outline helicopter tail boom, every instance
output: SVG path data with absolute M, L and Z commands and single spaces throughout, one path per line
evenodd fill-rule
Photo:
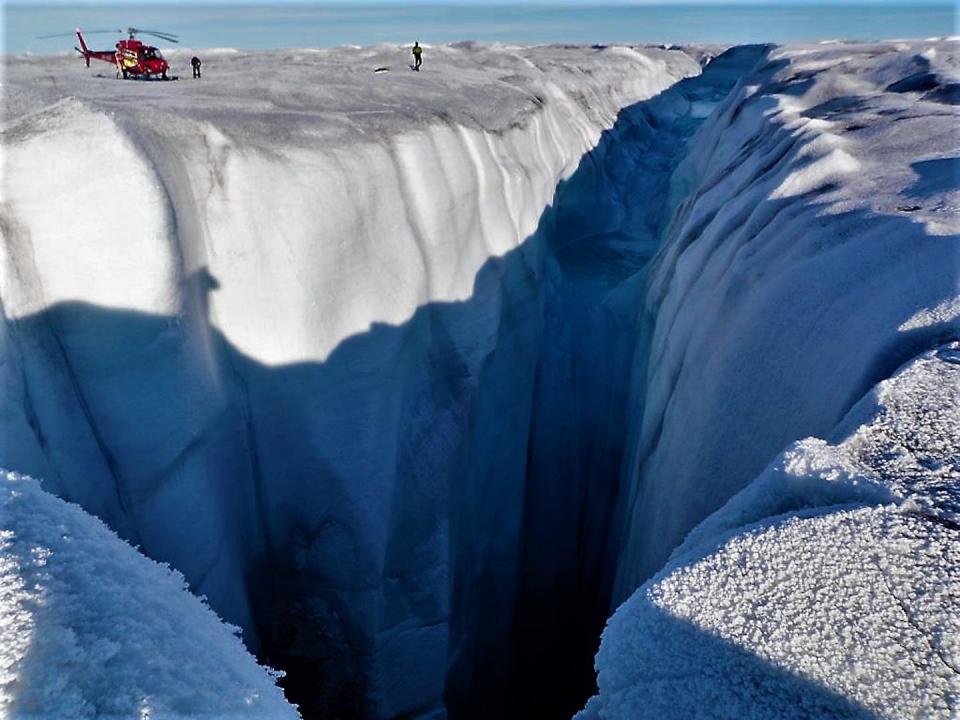
M 90 51 L 85 42 L 79 28 L 75 31 L 80 44 L 80 48 L 74 48 L 83 55 L 85 61 L 88 68 L 90 67 Z
M 98 51 L 90 50 L 85 41 L 79 28 L 74 30 L 79 42 L 79 47 L 74 48 L 84 59 L 87 67 L 89 68 L 91 59 L 101 60 L 112 64 L 116 64 L 116 52 L 113 50 Z

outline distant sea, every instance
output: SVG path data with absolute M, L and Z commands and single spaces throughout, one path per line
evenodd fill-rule
M 179 5 L 156 2 L 131 2 L 115 5 L 10 3 L 1 1 L 3 53 L 68 53 L 74 44 L 70 37 L 40 40 L 35 36 L 81 28 L 92 31 L 133 26 L 179 34 L 182 47 L 255 49 L 398 43 L 440 43 L 464 40 L 512 43 L 718 43 L 842 39 L 864 40 L 957 35 L 957 10 L 955 2 L 876 2 L 872 3 L 784 2 L 733 4 L 710 2 L 700 4 L 628 5 L 520 3 L 512 4 L 307 4 L 303 3 Z M 113 47 L 116 32 L 90 35 L 90 46 Z M 160 48 L 171 44 L 156 40 Z

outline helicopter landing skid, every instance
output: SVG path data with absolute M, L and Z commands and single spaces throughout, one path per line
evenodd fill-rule
M 119 79 L 148 82 L 162 82 L 175 81 L 180 79 L 179 75 L 165 76 L 167 77 L 146 75 L 128 75 L 122 78 L 119 74 L 115 77 Z

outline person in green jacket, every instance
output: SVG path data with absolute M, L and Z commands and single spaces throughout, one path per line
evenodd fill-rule
M 422 49 L 417 41 L 414 45 L 412 49 L 412 53 L 414 57 L 415 61 L 414 70 L 419 72 L 422 64 Z

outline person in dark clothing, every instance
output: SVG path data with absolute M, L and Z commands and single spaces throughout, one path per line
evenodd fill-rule
M 415 59 L 415 63 L 414 70 L 419 71 L 422 64 L 422 49 L 417 41 L 415 43 L 412 49 L 412 53 Z
M 198 57 L 194 56 L 191 60 L 191 64 L 193 69 L 193 79 L 201 79 L 201 61 Z

